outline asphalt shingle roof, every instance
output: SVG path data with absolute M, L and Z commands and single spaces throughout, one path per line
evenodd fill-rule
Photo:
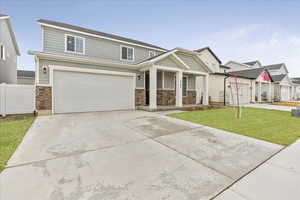
M 228 74 L 235 76 L 243 77 L 251 79 L 255 79 L 258 78 L 259 75 L 264 71 L 266 70 L 263 68 L 255 68 L 253 69 L 244 70 L 231 72 Z
M 222 62 L 210 48 L 211 47 L 203 47 L 205 48 L 201 48 L 193 51 L 200 53 L 202 51 L 207 49 L 209 52 L 210 50 L 210 52 L 217 60 L 221 65 Z
M 35 71 L 23 70 L 17 70 L 17 77 L 20 77 L 33 78 L 35 77 Z
M 0 17 L 7 17 L 9 16 L 5 14 L 1 14 L 0 12 Z
M 246 62 L 242 63 L 244 64 L 252 66 L 254 65 L 259 61 L 251 61 L 250 62 Z
M 276 69 L 280 69 L 284 64 L 285 63 L 281 63 L 279 64 L 275 64 L 263 66 L 264 67 L 267 69 L 271 69 L 269 70 Z
M 137 40 L 131 39 L 124 37 L 116 35 L 106 33 L 94 30 L 81 27 L 68 24 L 54 21 L 43 19 L 39 19 L 37 22 L 51 25 L 60 27 L 74 30 L 91 34 L 100 36 L 114 39 L 132 43 L 136 44 L 150 47 L 155 48 L 166 51 L 166 49 L 158 46 L 143 42 Z
M 279 82 L 283 80 L 287 75 L 288 74 L 282 74 L 280 75 L 273 75 L 271 76 L 273 81 L 275 82 Z

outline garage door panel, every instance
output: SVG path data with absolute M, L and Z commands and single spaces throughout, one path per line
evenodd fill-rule
M 57 113 L 80 112 L 99 111 L 115 110 L 130 109 L 134 109 L 134 92 L 133 83 L 134 85 L 133 77 L 101 74 L 97 74 L 76 72 L 54 71 L 53 84 L 54 92 L 54 112 Z

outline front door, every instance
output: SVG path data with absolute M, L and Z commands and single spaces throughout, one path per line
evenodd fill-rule
M 149 84 L 150 84 L 149 76 L 149 72 L 147 71 L 145 74 L 145 82 L 146 96 L 146 105 L 149 105 L 149 100 L 150 92 L 150 88 Z

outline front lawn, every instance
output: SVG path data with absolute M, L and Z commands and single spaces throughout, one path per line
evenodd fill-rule
M 16 149 L 19 144 L 22 140 L 24 136 L 27 131 L 31 126 L 35 118 L 36 117 L 30 116 L 28 116 L 21 119 L 10 119 L 6 120 L 0 119 L 0 172 L 3 170 L 7 162 Z
M 243 118 L 239 119 L 235 118 L 235 111 L 234 107 L 229 109 L 222 109 L 199 111 L 186 112 L 173 114 L 168 115 L 176 118 L 204 125 L 216 128 L 255 138 L 282 145 L 286 146 L 292 143 L 300 137 L 300 118 L 291 117 L 291 112 L 271 110 L 251 108 L 243 108 L 242 117 Z

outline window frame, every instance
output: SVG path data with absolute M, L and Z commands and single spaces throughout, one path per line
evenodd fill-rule
M 127 46 L 123 45 L 120 45 L 120 60 L 124 61 L 133 62 L 134 62 L 135 58 L 135 51 L 134 47 Z M 123 59 L 122 56 L 122 48 L 127 48 L 127 52 L 126 50 L 127 54 L 127 59 Z M 128 49 L 132 49 L 133 55 L 132 56 L 132 60 L 129 60 L 128 57 Z
M 183 97 L 187 97 L 188 95 L 188 76 L 182 76 L 182 95 Z M 183 95 L 183 86 L 184 78 L 186 78 L 186 95 Z
M 155 57 L 156 56 L 156 52 L 155 51 L 151 51 L 150 49 L 149 53 L 149 58 Z M 151 56 L 150 54 L 153 53 L 155 55 Z
M 70 34 L 65 34 L 65 52 L 69 53 L 78 54 L 85 55 L 85 38 L 83 37 L 78 36 Z M 75 44 L 74 48 L 74 51 L 71 51 L 67 50 L 67 38 L 68 36 L 73 37 L 74 37 L 74 46 Z M 76 43 L 76 38 L 79 38 L 83 40 L 83 52 L 78 52 L 76 51 L 77 41 Z
M 0 55 L 0 60 L 4 60 L 5 62 L 6 58 L 6 49 L 4 45 L 5 44 L 0 44 L 0 52 L 1 50 Z M 1 56 L 2 54 L 3 56 L 4 57 Z

